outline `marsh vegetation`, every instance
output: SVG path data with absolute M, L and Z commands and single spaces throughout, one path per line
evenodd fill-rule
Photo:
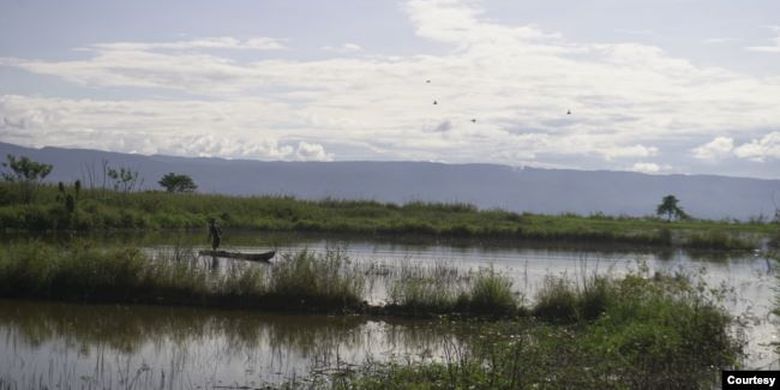
M 0 270 L 4 282 L 15 283 L 3 290 L 4 297 L 29 297 L 85 302 L 150 303 L 164 312 L 172 303 L 216 308 L 235 307 L 250 309 L 225 313 L 235 320 L 259 315 L 257 310 L 342 313 L 363 313 L 358 316 L 337 316 L 325 322 L 358 323 L 332 332 L 336 340 L 353 340 L 363 330 L 383 338 L 389 326 L 405 335 L 406 329 L 431 328 L 438 336 L 427 333 L 421 349 L 387 347 L 387 340 L 375 343 L 395 351 L 389 357 L 375 352 L 354 355 L 344 344 L 319 333 L 307 338 L 320 353 L 307 356 L 294 370 L 279 376 L 258 372 L 243 376 L 221 373 L 202 379 L 207 382 L 233 378 L 237 385 L 259 385 L 267 380 L 275 386 L 344 388 L 391 388 L 409 383 L 432 387 L 531 388 L 550 383 L 589 388 L 674 388 L 707 387 L 714 380 L 713 367 L 740 367 L 747 343 L 726 306 L 733 291 L 725 286 L 712 288 L 701 274 L 652 269 L 640 262 L 627 271 L 569 274 L 547 271 L 534 288 L 526 289 L 522 280 L 501 266 L 458 267 L 437 261 L 388 263 L 353 258 L 343 249 L 284 251 L 274 265 L 222 263 L 214 270 L 211 260 L 193 257 L 193 249 L 176 246 L 142 250 L 123 247 L 90 246 L 90 242 L 61 245 L 36 241 L 9 243 L 4 249 Z M 138 379 L 130 389 L 158 383 L 163 371 L 167 382 L 194 367 L 160 362 L 158 366 L 132 366 L 115 366 L 111 369 Z M 130 321 L 128 351 L 143 349 L 144 341 L 133 341 L 133 333 L 141 340 L 156 336 L 152 328 L 169 329 L 167 324 L 145 325 Z M 29 326 L 28 334 L 56 338 L 57 332 L 82 332 L 58 325 L 40 329 L 32 324 L 47 322 L 40 318 L 12 326 L 16 331 Z M 196 333 L 195 344 L 230 336 L 218 336 L 201 329 L 209 323 L 182 319 L 179 323 Z M 248 343 L 260 337 L 251 326 L 236 329 L 238 337 Z M 102 330 L 95 327 L 94 332 L 113 341 L 113 325 L 107 322 Z M 167 383 L 163 388 L 188 388 L 177 379 Z M 200 361 L 201 351 L 177 359 Z M 328 317 L 297 317 L 302 324 Z M 370 331 L 363 327 L 366 321 L 385 330 Z M 275 333 L 268 342 L 280 342 L 286 338 Z M 133 306 L 109 306 L 130 313 Z M 224 365 L 236 364 L 234 358 L 225 358 Z M 110 381 L 104 371 L 100 380 Z M 122 342 L 110 341 L 117 349 Z M 158 314 L 163 322 L 170 316 Z M 17 376 L 12 384 L 23 383 Z
M 521 214 L 499 210 L 480 210 L 468 204 L 384 204 L 372 201 L 302 200 L 284 196 L 236 197 L 192 193 L 194 182 L 176 187 L 175 174 L 169 174 L 169 192 L 137 192 L 137 173 L 105 166 L 105 177 L 114 181 L 113 186 L 82 188 L 80 184 L 51 186 L 39 183 L 47 168 L 36 167 L 38 176 L 0 184 L 0 227 L 6 235 L 0 253 L 0 330 L 6 333 L 0 348 L 7 371 L 0 372 L 0 389 L 85 387 L 90 388 L 190 388 L 194 387 L 389 388 L 416 386 L 423 388 L 708 388 L 715 382 L 719 368 L 776 367 L 778 359 L 766 356 L 768 331 L 776 322 L 776 301 L 764 299 L 766 283 L 777 284 L 769 258 L 777 246 L 776 225 L 762 221 L 747 222 L 694 220 L 671 204 L 656 211 L 667 218 Z M 242 229 L 246 236 L 294 233 L 387 240 L 388 250 L 351 251 L 347 245 L 281 245 L 272 238 L 260 246 L 278 250 L 271 265 L 198 256 L 201 234 L 185 231 L 204 228 L 211 217 L 229 229 Z M 576 261 L 560 260 L 558 246 L 581 243 L 609 248 L 610 252 L 576 253 Z M 229 247 L 256 250 L 255 242 L 236 234 L 225 241 Z M 699 268 L 719 269 L 729 280 L 716 282 Z M 409 240 L 423 243 L 421 251 L 406 252 L 398 243 Z M 151 241 L 142 234 L 152 230 L 176 237 Z M 692 257 L 695 250 L 718 255 L 707 261 Z M 142 235 L 139 240 L 117 238 L 134 231 Z M 236 361 L 244 361 L 243 374 L 235 372 Z M 155 314 L 138 320 L 134 312 Z M 88 315 L 93 309 L 103 313 L 99 318 Z M 275 316 L 286 311 L 280 326 Z M 273 318 L 269 326 L 257 317 Z M 43 363 L 40 353 L 53 355 Z
M 598 214 L 583 216 L 569 214 L 552 216 L 510 212 L 502 210 L 480 210 L 471 205 L 459 203 L 448 204 L 413 202 L 401 204 L 330 199 L 316 200 L 303 200 L 285 196 L 243 197 L 186 193 L 113 191 L 106 189 L 78 189 L 74 186 L 38 186 L 34 203 L 24 203 L 13 183 L 2 183 L 0 187 L 0 226 L 6 231 L 102 231 L 106 229 L 138 230 L 181 229 L 201 229 L 211 217 L 217 218 L 222 226 L 230 228 L 247 228 L 265 231 L 273 231 L 359 234 L 369 236 L 402 236 L 407 235 L 466 239 L 470 238 L 535 242 L 575 242 L 627 244 L 638 246 L 676 246 L 722 250 L 746 250 L 755 248 L 777 229 L 775 225 L 758 221 L 749 222 L 685 219 L 671 223 L 657 217 L 615 217 Z M 69 208 L 65 202 L 69 195 L 72 202 Z

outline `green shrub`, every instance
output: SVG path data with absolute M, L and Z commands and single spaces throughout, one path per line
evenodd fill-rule
M 577 293 L 572 285 L 566 280 L 562 278 L 546 277 L 543 286 L 538 292 L 536 298 L 536 303 L 533 309 L 533 315 L 547 321 L 558 323 L 570 323 L 578 320 L 578 298 Z

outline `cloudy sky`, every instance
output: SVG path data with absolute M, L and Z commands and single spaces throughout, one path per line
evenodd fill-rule
M 706 173 L 780 179 L 780 0 L 551 0 L 545 1 L 489 0 L 204 1 L 0 0 L 0 141 L 24 145 L 91 148 L 134 153 L 274 160 L 407 160 L 636 171 L 651 173 Z

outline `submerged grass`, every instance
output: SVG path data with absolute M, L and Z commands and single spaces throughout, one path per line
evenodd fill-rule
M 688 220 L 669 223 L 654 217 L 638 218 L 612 217 L 599 214 L 588 216 L 568 214 L 555 216 L 517 213 L 501 210 L 480 210 L 472 205 L 461 203 L 433 203 L 413 202 L 401 205 L 364 200 L 303 200 L 285 196 L 244 197 L 200 194 L 173 194 L 161 192 L 123 193 L 97 189 L 81 190 L 72 209 L 66 209 L 55 186 L 41 186 L 33 204 L 25 204 L 14 194 L 15 188 L 6 183 L 0 183 L 0 226 L 5 230 L 36 231 L 59 230 L 93 231 L 107 229 L 142 229 L 203 228 L 209 217 L 217 217 L 223 226 L 279 231 L 364 234 L 369 235 L 417 235 L 462 238 L 488 238 L 494 240 L 519 240 L 552 242 L 622 243 L 653 246 L 688 246 L 693 248 L 741 250 L 754 247 L 756 241 L 747 235 L 766 236 L 774 231 L 775 226 L 767 223 L 749 222 Z

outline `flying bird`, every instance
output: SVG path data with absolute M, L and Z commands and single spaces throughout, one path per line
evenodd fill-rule
M 567 113 L 567 115 L 571 115 L 571 110 L 568 110 Z
M 471 120 L 472 123 L 476 123 L 477 120 L 474 118 L 472 119 Z
M 431 81 L 429 78 L 427 81 L 426 79 L 426 83 L 431 83 Z
M 433 102 L 433 105 L 437 105 L 438 103 L 435 99 Z

